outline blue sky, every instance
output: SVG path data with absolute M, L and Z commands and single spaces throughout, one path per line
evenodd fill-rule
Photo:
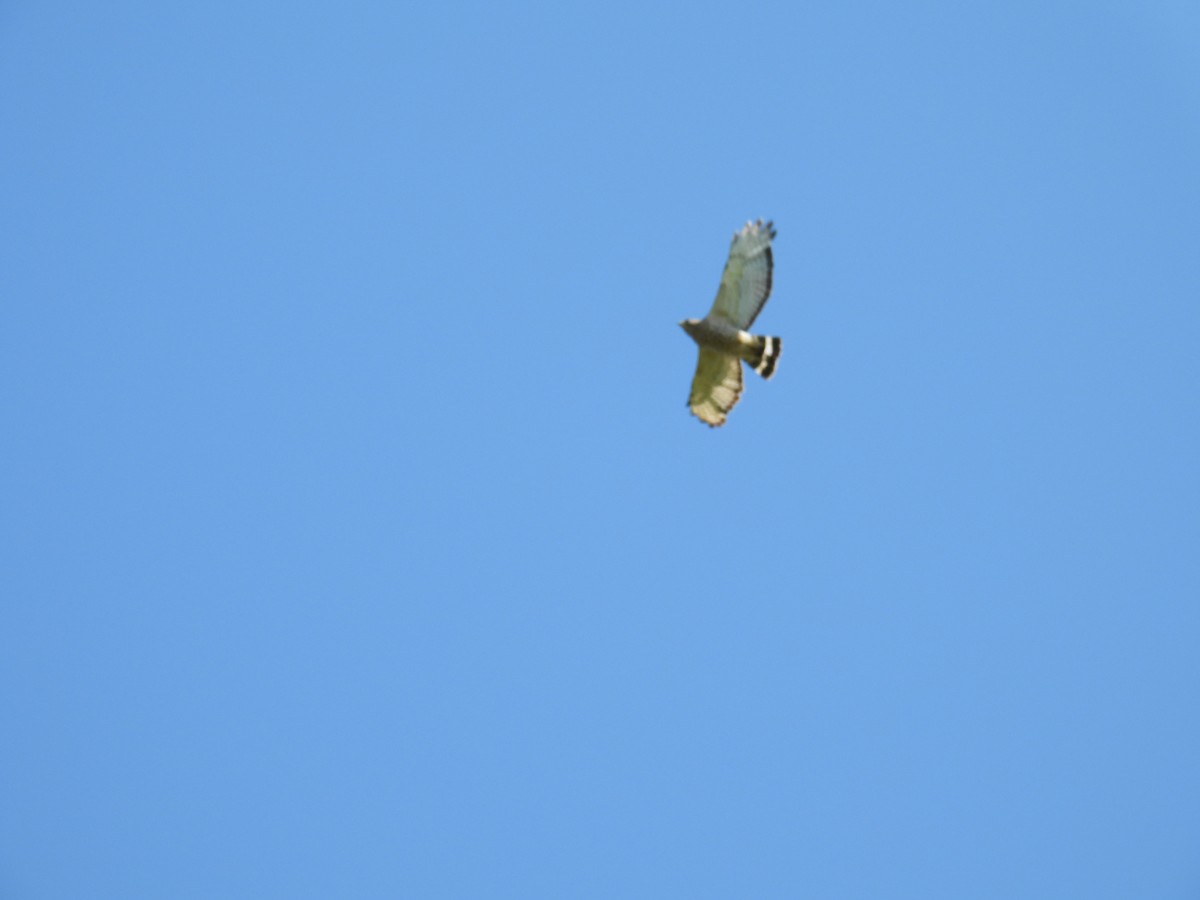
M 0 895 L 6 898 L 527 897 L 1109 898 L 1195 896 L 1200 887 L 1200 352 L 1200 13 L 1189 3 L 510 4 L 16 3 L 0 13 L 0 407 L 4 415 L 0 592 Z M 707 311 L 733 230 L 757 216 L 777 222 L 775 292 L 758 325 L 786 341 L 776 379 L 752 382 L 725 429 L 708 430 L 684 408 L 696 350 L 675 323 Z

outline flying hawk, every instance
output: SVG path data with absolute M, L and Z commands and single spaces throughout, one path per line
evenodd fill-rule
M 745 360 L 763 379 L 769 379 L 774 372 L 782 347 L 781 338 L 750 335 L 747 331 L 770 296 L 773 265 L 771 243 L 776 233 L 772 223 L 759 220 L 735 232 L 717 295 L 712 307 L 704 319 L 686 319 L 679 324 L 700 347 L 698 364 L 692 384 L 689 405 L 693 414 L 712 427 L 722 426 L 743 391 L 741 360 Z

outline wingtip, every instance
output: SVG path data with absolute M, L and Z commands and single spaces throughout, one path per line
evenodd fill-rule
M 777 233 L 773 220 L 763 220 L 760 218 L 752 221 L 748 220 L 742 230 L 734 232 L 735 238 L 739 233 L 745 235 L 761 233 L 765 232 L 769 240 L 773 240 L 776 237 Z

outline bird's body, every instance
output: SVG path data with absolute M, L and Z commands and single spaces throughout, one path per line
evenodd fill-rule
M 735 233 L 716 299 L 705 319 L 686 319 L 679 324 L 701 348 L 688 405 L 695 416 L 713 427 L 722 425 L 743 391 L 741 361 L 745 361 L 762 377 L 769 379 L 774 372 L 782 347 L 781 338 L 751 335 L 747 330 L 760 312 L 771 292 L 773 263 L 770 245 L 775 233 L 772 223 L 758 220 Z
M 759 367 L 765 364 L 763 359 L 766 342 L 780 340 L 776 338 L 766 338 L 753 335 L 720 318 L 712 319 L 685 319 L 680 325 L 698 345 L 739 357 L 758 371 Z M 775 354 L 767 361 L 772 369 L 779 354 Z M 764 377 L 771 377 L 768 372 Z

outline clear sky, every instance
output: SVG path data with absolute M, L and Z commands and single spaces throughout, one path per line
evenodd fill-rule
M 524 3 L 9 2 L 0 11 L 0 878 L 3 900 L 102 898 L 1196 898 L 1200 884 L 1200 10 L 1193 2 Z M 759 216 L 777 223 L 775 291 L 757 325 L 785 341 L 775 380 L 754 378 L 725 429 L 708 430 L 685 410 L 696 348 L 675 323 L 708 310 L 733 230 Z

